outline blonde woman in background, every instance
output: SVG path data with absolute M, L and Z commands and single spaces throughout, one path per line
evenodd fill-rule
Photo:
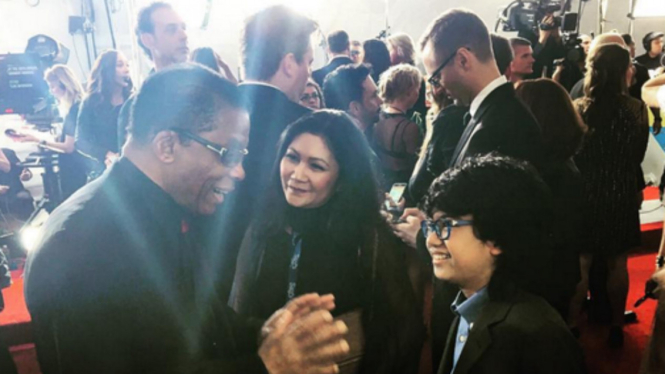
M 384 189 L 389 190 L 391 185 L 395 183 L 407 183 L 418 158 L 418 150 L 422 143 L 422 136 L 418 125 L 406 114 L 415 104 L 419 95 L 420 84 L 422 77 L 417 68 L 407 64 L 401 64 L 392 67 L 382 74 L 379 83 L 379 94 L 385 103 L 373 131 L 372 145 L 379 158 L 385 181 Z
M 86 182 L 85 170 L 82 158 L 75 150 L 75 135 L 80 104 L 82 100 L 83 90 L 80 83 L 71 70 L 65 65 L 57 64 L 45 71 L 44 76 L 51 93 L 57 99 L 60 114 L 63 119 L 62 131 L 56 138 L 39 137 L 29 133 L 20 133 L 17 140 L 23 142 L 31 142 L 38 143 L 40 147 L 48 149 L 59 153 L 59 164 L 62 194 L 62 200 L 66 199 Z

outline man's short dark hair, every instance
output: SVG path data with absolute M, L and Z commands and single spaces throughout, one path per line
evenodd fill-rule
M 176 127 L 185 129 L 195 133 L 210 131 L 214 130 L 220 111 L 230 107 L 235 108 L 241 107 L 237 86 L 211 70 L 194 63 L 187 63 L 178 65 L 153 74 L 144 82 L 135 99 L 131 111 L 131 119 L 128 131 L 132 138 L 141 143 L 146 143 L 151 141 L 157 133 Z
M 172 7 L 169 3 L 158 1 L 152 3 L 145 7 L 141 8 L 138 14 L 137 20 L 137 24 L 135 29 L 135 33 L 137 38 L 138 44 L 148 57 L 152 59 L 151 53 L 149 49 L 142 43 L 141 38 L 141 34 L 148 33 L 154 33 L 154 24 L 152 19 L 152 15 L 156 10 L 164 8 L 172 9 Z
M 472 216 L 474 234 L 480 241 L 493 243 L 503 252 L 497 257 L 495 270 L 491 280 L 489 289 L 491 298 L 496 285 L 509 281 L 529 291 L 529 283 L 537 279 L 539 267 L 551 253 L 547 248 L 546 240 L 550 225 L 552 212 L 552 198 L 548 187 L 528 163 L 494 153 L 489 155 L 468 158 L 458 167 L 448 170 L 434 181 L 420 208 L 430 217 L 437 212 L 443 212 L 449 217 L 458 219 L 468 215 Z
M 324 82 L 323 91 L 327 108 L 347 111 L 351 102 L 355 101 L 362 102 L 363 98 L 363 83 L 370 74 L 370 68 L 366 65 L 361 64 L 357 65 L 344 65 L 339 67 L 327 76 Z
M 331 53 L 342 53 L 350 48 L 349 36 L 346 32 L 342 30 L 338 30 L 331 33 L 327 36 L 328 47 Z
M 310 44 L 310 36 L 318 27 L 316 22 L 302 15 L 283 5 L 277 5 L 269 7 L 258 12 L 246 19 L 242 33 L 241 42 L 241 57 L 246 78 L 265 81 L 270 79 L 277 71 L 282 60 L 288 53 L 292 53 L 300 64 Z
M 517 46 L 525 46 L 532 47 L 532 44 L 528 39 L 520 37 L 514 37 L 510 39 L 510 43 L 513 48 Z
M 512 61 L 514 57 L 512 48 L 508 39 L 502 36 L 492 33 L 491 38 L 492 47 L 495 59 L 498 67 L 501 74 L 505 74 L 507 69 Z
M 493 57 L 491 47 L 489 33 L 483 21 L 474 13 L 465 9 L 457 8 L 446 11 L 442 14 L 429 25 L 422 37 L 420 43 L 421 50 L 423 50 L 430 41 L 433 45 L 435 54 L 439 60 L 444 60 L 461 48 L 466 47 L 482 62 L 487 62 Z
M 632 37 L 630 34 L 626 33 L 621 35 L 626 45 L 629 46 L 634 42 Z

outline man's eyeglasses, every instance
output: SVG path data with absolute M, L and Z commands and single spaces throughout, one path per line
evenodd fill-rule
M 428 82 L 433 88 L 437 88 L 441 87 L 439 74 L 447 64 L 449 64 L 457 54 L 457 50 L 453 54 L 443 61 L 443 62 L 432 74 L 428 80 Z
M 229 149 L 222 147 L 199 136 L 187 130 L 179 128 L 171 128 L 171 130 L 177 133 L 181 136 L 183 136 L 200 144 L 218 155 L 222 164 L 228 167 L 232 167 L 237 165 L 243 161 L 243 159 L 248 153 L 248 149 Z
M 441 218 L 435 221 L 427 219 L 421 222 L 421 227 L 423 235 L 427 238 L 434 231 L 440 240 L 446 240 L 450 238 L 452 228 L 455 227 L 467 226 L 472 225 L 473 221 L 469 220 L 457 220 L 450 218 Z
M 302 101 L 308 101 L 311 99 L 320 99 L 320 97 L 318 93 L 315 92 L 311 94 L 303 94 L 300 99 Z

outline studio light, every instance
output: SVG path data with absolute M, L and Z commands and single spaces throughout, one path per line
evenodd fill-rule
M 635 9 L 633 13 L 634 17 L 642 18 L 653 17 L 665 17 L 665 1 L 661 0 L 636 0 Z
M 49 216 L 49 213 L 44 209 L 40 209 L 37 213 L 32 216 L 25 225 L 21 228 L 20 233 L 20 241 L 21 245 L 26 252 L 29 252 L 35 249 L 36 246 L 41 238 L 42 234 L 42 227 L 45 222 Z

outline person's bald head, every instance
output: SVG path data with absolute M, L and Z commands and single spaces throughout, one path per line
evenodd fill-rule
M 625 42 L 623 38 L 620 34 L 611 32 L 609 33 L 605 33 L 598 36 L 592 40 L 587 59 L 588 62 L 590 56 L 592 56 L 599 47 L 604 45 L 611 44 L 618 44 L 624 47 L 628 47 Z

